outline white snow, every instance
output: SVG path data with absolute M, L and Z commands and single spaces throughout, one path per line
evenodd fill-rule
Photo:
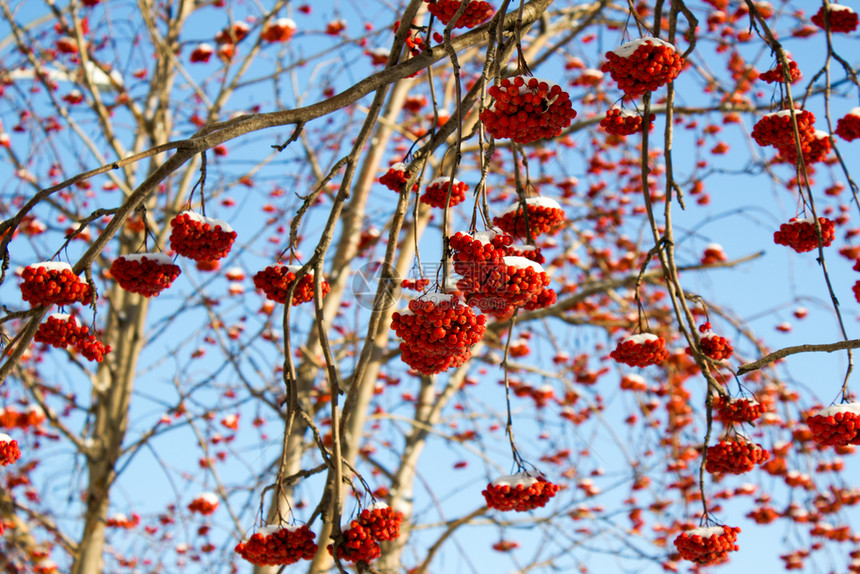
M 0 433 L 0 443 L 8 443 L 12 441 L 13 440 L 11 436 L 7 434 L 3 433 Z
M 35 404 L 31 404 L 24 408 L 23 411 L 25 413 L 33 413 L 39 416 L 44 415 L 44 411 L 40 406 Z
M 50 271 L 52 270 L 57 271 L 67 270 L 72 271 L 71 265 L 61 262 L 42 262 L 34 264 L 27 266 L 33 268 L 44 268 Z
M 715 526 L 711 527 L 701 527 L 686 531 L 684 532 L 689 536 L 700 536 L 703 538 L 710 538 L 711 536 L 724 534 L 724 528 L 720 526 Z
M 474 233 L 472 239 L 479 242 L 483 245 L 491 244 L 493 239 L 498 235 L 504 232 L 498 228 L 494 228 L 487 231 L 479 231 Z
M 622 343 L 627 343 L 625 342 L 631 341 L 636 344 L 640 344 L 651 341 L 656 341 L 659 339 L 656 335 L 649 333 L 640 333 L 642 334 L 631 335 L 622 340 Z
M 219 500 L 217 495 L 212 492 L 203 492 L 196 497 L 197 499 L 201 499 L 206 502 L 212 505 L 218 504 Z
M 388 508 L 388 506 L 385 502 L 379 501 L 375 502 L 366 508 L 372 511 L 378 509 L 383 509 Z
M 539 264 L 524 257 L 520 256 L 507 256 L 503 258 L 505 266 L 512 266 L 518 269 L 532 268 L 536 273 L 540 273 L 544 272 L 543 267 Z
M 61 321 L 66 322 L 68 321 L 70 317 L 73 319 L 75 324 L 77 324 L 77 320 L 75 318 L 68 314 L 58 313 L 54 313 L 50 315 L 49 314 L 48 319 L 49 319 L 53 318 Z
M 296 24 L 291 18 L 282 17 L 274 21 L 273 24 L 279 27 L 284 27 L 294 29 L 298 28 Z
M 395 171 L 406 171 L 407 167 L 405 163 L 399 162 L 393 164 L 388 168 Z
M 127 516 L 123 513 L 116 513 L 109 518 L 112 520 L 118 522 L 124 522 L 128 520 Z
M 813 134 L 816 139 L 829 139 L 829 135 L 828 133 L 821 130 L 814 130 Z
M 527 206 L 542 207 L 556 209 L 561 209 L 560 204 L 552 198 L 540 196 L 542 197 L 531 197 L 526 199 Z M 503 216 L 509 213 L 517 212 L 520 207 L 520 202 L 516 202 L 508 207 L 499 215 Z
M 636 374 L 630 373 L 629 374 L 625 374 L 623 378 L 624 378 L 635 383 L 646 384 L 647 384 L 646 380 L 641 376 Z
M 848 6 L 844 5 L 830 4 L 830 11 L 833 12 L 837 12 L 846 11 L 852 13 L 853 13 L 853 10 Z
M 220 225 L 222 231 L 228 233 L 234 232 L 233 231 L 232 227 L 224 221 L 219 219 L 209 218 L 190 210 L 181 213 L 178 215 L 187 214 L 192 220 L 204 223 L 208 223 L 212 229 Z
M 850 110 L 847 115 L 851 115 L 856 117 L 860 117 L 860 107 L 855 107 Z
M 134 261 L 141 262 L 144 258 L 157 263 L 160 265 L 173 265 L 173 259 L 168 255 L 161 253 L 141 253 L 137 254 L 129 254 L 120 256 L 118 259 L 123 259 L 127 261 Z
M 441 303 L 448 303 L 454 301 L 454 294 L 442 293 L 428 293 L 424 295 L 418 300 L 424 301 L 428 301 L 438 305 Z
M 628 117 L 640 117 L 640 115 L 637 111 L 633 110 L 626 109 L 622 108 L 614 107 L 610 109 L 618 110 L 620 116 L 625 118 Z
M 785 109 L 787 110 L 782 110 L 778 112 L 775 112 L 767 114 L 763 117 L 790 117 L 792 109 Z M 795 114 L 798 115 L 800 114 L 805 110 L 795 110 Z
M 428 187 L 433 186 L 443 186 L 447 185 L 451 181 L 449 177 L 440 177 L 431 181 Z M 461 182 L 455 178 L 453 182 L 455 186 Z
M 721 253 L 724 249 L 720 244 L 716 243 L 709 243 L 705 248 L 706 252 L 708 250 L 721 251 Z
M 491 486 L 508 486 L 512 488 L 521 485 L 528 487 L 534 484 L 538 481 L 535 475 L 527 471 L 523 471 L 515 475 L 508 475 L 497 478 L 491 482 Z
M 860 416 L 860 403 L 852 402 L 852 403 L 833 405 L 823 409 L 816 413 L 818 416 L 827 417 L 835 415 L 838 413 L 851 413 Z
M 614 53 L 618 56 L 624 58 L 629 58 L 640 46 L 648 44 L 656 46 L 666 46 L 676 52 L 676 49 L 674 45 L 658 38 L 649 37 L 639 39 L 626 43 L 612 51 Z

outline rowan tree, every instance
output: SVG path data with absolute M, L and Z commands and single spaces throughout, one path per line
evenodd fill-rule
M 833 1 L 663 0 L 617 2 L 430 0 L 352 3 L 149 2 L 0 0 L 0 295 L 0 569 L 9 572 L 277 572 L 307 572 L 587 571 L 616 567 L 648 571 L 690 571 L 763 553 L 789 570 L 860 572 L 860 538 L 850 517 L 860 498 L 853 452 L 860 441 L 860 412 L 851 389 L 860 249 L 851 218 L 860 205 L 852 170 L 860 125 L 855 12 Z

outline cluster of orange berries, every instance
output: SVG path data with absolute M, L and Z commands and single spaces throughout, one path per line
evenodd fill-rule
M 87 325 L 79 325 L 75 317 L 62 314 L 52 314 L 45 322 L 40 324 L 34 336 L 34 342 L 49 344 L 56 348 L 63 348 L 74 347 L 89 361 L 101 362 L 105 354 L 111 351 L 110 346 L 102 344 L 94 334 L 90 333 Z
M 857 29 L 858 25 L 858 16 L 850 7 L 843 5 L 830 4 L 828 11 L 823 4 L 818 12 L 811 18 L 812 22 L 820 28 L 825 29 L 825 16 L 827 16 L 831 32 L 842 33 L 850 33 Z
M 297 28 L 296 24 L 291 18 L 279 18 L 268 23 L 263 29 L 261 33 L 261 38 L 265 41 L 271 43 L 279 43 L 289 41 L 295 33 Z
M 482 493 L 488 507 L 503 511 L 512 511 L 523 512 L 542 507 L 559 491 L 560 487 L 540 476 L 527 472 L 522 472 L 516 475 L 502 477 L 491 482 Z
M 117 513 L 106 520 L 105 525 L 112 528 L 120 528 L 128 530 L 135 528 L 140 524 L 140 519 L 139 514 L 133 513 L 131 518 L 128 518 L 125 514 Z
M 409 302 L 408 310 L 402 313 L 396 312 L 392 315 L 391 327 L 403 341 L 400 345 L 402 360 L 415 370 L 425 374 L 434 374 L 462 364 L 471 357 L 471 347 L 482 339 L 486 330 L 486 316 L 476 315 L 470 307 L 460 302 L 459 298 L 452 295 L 429 293 L 418 299 Z
M 792 218 L 789 222 L 781 225 L 779 230 L 774 233 L 774 244 L 789 246 L 797 252 L 802 253 L 818 249 L 818 238 L 813 219 Z M 819 216 L 818 221 L 821 228 L 822 240 L 822 246 L 827 247 L 835 240 L 835 225 L 833 221 Z
M 784 79 L 782 67 L 778 65 L 774 68 L 760 74 L 758 78 L 768 83 L 782 83 Z M 794 84 L 802 78 L 802 74 L 799 69 L 797 63 L 789 58 L 788 62 L 789 70 L 789 83 Z
M 841 138 L 849 142 L 860 137 L 860 108 L 854 108 L 845 116 L 837 121 L 837 127 L 835 131 Z
M 190 512 L 200 514 L 206 516 L 213 514 L 219 505 L 218 496 L 210 492 L 206 492 L 198 495 L 187 507 Z
M 703 565 L 712 565 L 724 562 L 728 559 L 728 553 L 740 549 L 735 543 L 741 528 L 725 526 L 727 527 L 716 527 L 700 528 L 684 532 L 677 537 L 674 541 L 676 548 L 683 559 Z
M 730 342 L 725 338 L 710 331 L 711 325 L 708 321 L 699 326 L 699 331 L 702 333 L 699 341 L 699 346 L 703 354 L 715 360 L 722 360 L 730 358 L 733 353 L 733 348 Z M 688 346 L 685 351 L 687 354 L 692 355 L 692 351 Z
M 643 38 L 624 44 L 615 50 L 606 53 L 607 61 L 601 67 L 601 71 L 609 72 L 620 88 L 631 99 L 653 91 L 675 79 L 687 64 L 685 58 L 677 52 L 673 45 L 657 38 Z
M 397 539 L 400 535 L 400 527 L 403 521 L 403 514 L 399 511 L 395 511 L 383 503 L 376 503 L 368 508 L 363 510 L 357 519 L 358 523 L 370 532 L 373 539 L 380 541 L 388 541 Z
M 707 452 L 706 470 L 711 473 L 743 474 L 753 469 L 756 465 L 766 462 L 770 457 L 770 453 L 759 445 L 741 439 L 737 440 L 723 440 L 714 446 L 708 447 Z
M 369 508 L 364 509 L 356 519 L 350 522 L 350 526 L 342 532 L 344 540 L 338 547 L 337 552 L 338 558 L 352 562 L 369 562 L 381 556 L 381 549 L 378 542 L 396 540 L 400 535 L 400 526 L 404 517 L 401 512 L 393 510 L 383 503 L 376 503 Z M 328 545 L 328 550 L 331 555 L 335 545 Z
M 420 201 L 432 207 L 445 208 L 449 188 L 451 183 L 450 178 L 446 177 L 434 179 L 427 187 L 424 192 L 420 197 Z M 469 185 L 454 178 L 449 205 L 452 207 L 459 204 L 464 201 L 466 197 L 466 193 L 469 189 Z
M 485 22 L 491 18 L 494 12 L 492 5 L 485 1 L 475 0 L 469 2 L 464 12 L 456 22 L 453 28 L 472 28 Z M 425 0 L 428 5 L 427 10 L 443 24 L 447 25 L 454 16 L 461 4 L 461 0 Z
M 169 256 L 162 254 L 150 254 L 135 254 L 120 256 L 111 265 L 110 274 L 124 290 L 147 297 L 157 296 L 163 290 L 169 287 L 181 272 L 179 266 L 175 265 Z
M 751 134 L 754 140 L 761 146 L 773 146 L 778 150 L 783 160 L 797 162 L 797 151 L 790 109 L 764 115 L 755 125 Z M 806 110 L 796 110 L 795 113 L 801 150 L 805 162 L 812 163 L 823 161 L 830 150 L 829 136 L 823 132 L 816 131 L 814 127 L 815 115 Z
M 632 135 L 642 130 L 642 116 L 634 112 L 617 108 L 610 108 L 606 113 L 605 117 L 600 121 L 600 126 L 604 128 L 609 134 L 623 136 Z M 653 125 L 655 117 L 654 114 L 649 114 L 649 130 L 653 129 Z
M 400 192 L 403 188 L 407 181 L 409 176 L 404 163 L 395 163 L 389 167 L 386 173 L 379 178 L 379 182 L 393 191 Z M 417 191 L 417 183 L 413 187 L 413 191 Z
M 801 140 L 801 147 L 803 154 L 804 163 L 807 165 L 824 161 L 832 148 L 829 135 L 825 132 L 818 130 L 813 130 L 811 137 Z M 777 159 L 789 163 L 793 165 L 797 163 L 797 146 L 793 144 L 778 148 L 779 154 Z
M 820 411 L 816 414 L 808 417 L 805 422 L 811 431 L 815 441 L 822 445 L 843 446 L 851 444 L 860 445 L 860 406 L 856 402 L 844 405 L 832 406 Z
M 649 333 L 643 333 L 626 337 L 619 342 L 615 350 L 610 353 L 610 357 L 617 362 L 637 367 L 644 367 L 661 363 L 669 357 L 669 352 L 665 348 L 665 339 Z
M 544 233 L 552 234 L 558 230 L 564 222 L 566 217 L 565 212 L 555 200 L 545 197 L 531 197 L 526 199 L 525 211 L 519 202 L 511 205 L 503 211 L 500 216 L 494 217 L 492 224 L 512 236 L 518 238 L 526 238 L 530 232 L 531 237 L 535 238 Z
M 259 566 L 289 565 L 297 562 L 302 559 L 312 560 L 317 550 L 317 545 L 314 541 L 315 535 L 305 524 L 300 527 L 285 527 L 269 526 L 265 527 L 247 539 L 237 544 L 234 551 L 247 561 Z
M 276 264 L 256 273 L 253 279 L 255 287 L 263 291 L 267 299 L 283 304 L 286 303 L 287 294 L 296 278 L 295 272 L 299 270 L 300 266 L 287 266 Z M 312 274 L 307 274 L 298 282 L 290 304 L 294 306 L 314 300 L 314 279 Z M 330 290 L 330 286 L 324 279 L 321 283 L 321 290 L 324 298 Z
M 0 465 L 7 466 L 15 463 L 21 456 L 17 441 L 12 439 L 10 436 L 4 433 L 0 433 Z
M 73 273 L 71 266 L 64 263 L 44 262 L 25 267 L 21 273 L 22 282 L 20 286 L 23 300 L 28 302 L 33 306 L 45 305 L 49 306 L 54 304 L 62 306 L 78 302 L 86 305 L 92 300 L 92 288 Z
M 14 428 L 25 429 L 40 425 L 46 418 L 44 411 L 37 405 L 31 405 L 22 412 L 18 412 L 13 408 L 9 406 L 5 407 L 0 413 L 0 428 Z
M 558 137 L 563 128 L 570 126 L 571 120 L 577 116 L 568 95 L 558 84 L 532 77 L 517 76 L 501 80 L 500 84 L 489 87 L 488 94 L 495 100 L 492 105 L 481 112 L 480 118 L 488 132 L 495 138 L 508 138 L 517 143 L 529 143 L 546 138 Z
M 754 400 L 744 398 L 736 399 L 727 399 L 721 396 L 716 396 L 713 402 L 713 406 L 716 411 L 716 419 L 726 423 L 746 423 L 754 421 L 761 417 L 765 410 L 765 406 Z
M 171 229 L 170 241 L 171 247 L 178 254 L 198 262 L 214 261 L 225 257 L 230 251 L 236 236 L 235 231 L 225 222 L 219 220 L 207 218 L 192 211 L 186 211 L 177 215 L 170 221 Z

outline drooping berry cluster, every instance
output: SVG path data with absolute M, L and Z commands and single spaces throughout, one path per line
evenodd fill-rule
M 784 80 L 782 68 L 779 64 L 777 66 L 759 75 L 760 79 L 768 83 L 782 83 Z M 789 76 L 790 84 L 794 84 L 802 78 L 802 74 L 799 69 L 797 63 L 789 58 L 788 62 L 789 70 Z
M 606 113 L 605 117 L 600 121 L 600 126 L 604 128 L 609 134 L 624 136 L 630 135 L 642 131 L 642 116 L 634 111 L 616 108 L 610 108 Z M 654 114 L 649 114 L 649 130 L 653 128 Z
M 601 67 L 601 71 L 609 72 L 620 88 L 630 98 L 636 98 L 647 92 L 652 92 L 676 78 L 683 69 L 686 63 L 684 57 L 678 53 L 673 45 L 657 38 L 643 38 L 626 43 L 614 50 L 606 53 L 607 61 Z
M 703 354 L 715 360 L 722 360 L 730 358 L 733 353 L 733 348 L 730 342 L 725 338 L 710 331 L 707 331 L 700 336 L 699 346 Z M 691 349 L 687 346 L 686 353 L 692 355 Z
M 317 550 L 317 545 L 314 541 L 315 535 L 305 524 L 301 526 L 267 526 L 241 542 L 235 547 L 234 551 L 247 561 L 259 566 L 289 565 L 297 562 L 302 559 L 312 560 Z
M 139 514 L 133 513 L 131 519 L 122 513 L 116 513 L 107 519 L 105 523 L 108 527 L 125 529 L 128 530 L 135 528 L 140 524 L 140 519 Z
M 89 361 L 102 362 L 105 355 L 111 351 L 111 347 L 102 343 L 94 334 L 90 334 L 79 339 L 76 344 L 75 348 Z
M 343 560 L 354 562 L 370 562 L 381 556 L 381 549 L 378 543 L 373 537 L 370 531 L 353 519 L 348 528 L 342 531 L 343 537 L 343 542 L 337 547 L 337 557 Z M 328 545 L 328 552 L 332 555 L 334 545 Z
M 712 243 L 707 245 L 700 261 L 701 265 L 710 265 L 727 261 L 728 258 L 722 246 L 716 243 Z
M 714 398 L 713 406 L 716 411 L 716 419 L 725 423 L 745 423 L 752 422 L 760 418 L 765 410 L 765 406 L 757 401 L 750 399 L 743 398 L 731 399 L 726 399 L 719 395 Z
M 46 418 L 44 411 L 37 404 L 31 404 L 22 413 L 9 406 L 5 407 L 0 414 L 0 428 L 13 428 L 26 429 L 40 425 Z
M 471 0 L 468 4 L 464 12 L 457 21 L 453 28 L 472 28 L 485 22 L 491 18 L 494 12 L 492 5 L 485 1 L 477 0 Z M 427 10 L 438 19 L 442 24 L 447 25 L 460 7 L 461 0 L 425 0 L 428 5 Z
M 230 251 L 236 236 L 235 231 L 224 221 L 208 218 L 192 211 L 184 211 L 173 218 L 170 222 L 172 228 L 170 238 L 171 248 L 178 254 L 196 261 L 214 261 L 225 257 Z
M 401 313 L 393 312 L 391 327 L 403 341 L 400 345 L 402 360 L 411 367 L 425 374 L 436 374 L 471 358 L 471 347 L 482 339 L 486 330 L 486 316 L 476 315 L 470 307 L 460 302 L 459 298 L 449 294 L 428 293 L 420 298 L 409 302 L 408 310 Z
M 703 565 L 714 565 L 727 561 L 729 552 L 736 551 L 740 548 L 735 544 L 740 527 L 708 527 L 698 528 L 681 533 L 674 541 L 676 548 L 683 559 Z
M 219 505 L 219 501 L 217 495 L 211 492 L 205 492 L 198 495 L 187 507 L 190 512 L 194 513 L 198 513 L 202 515 L 209 515 L 213 514 Z
M 111 275 L 124 290 L 147 297 L 157 296 L 163 290 L 169 287 L 181 272 L 179 266 L 175 265 L 170 257 L 164 254 L 148 254 L 134 254 L 119 256 L 112 264 L 110 270 Z
M 271 43 L 287 42 L 292 38 L 296 31 L 297 27 L 295 22 L 289 18 L 280 18 L 268 23 L 262 30 L 261 36 L 264 41 Z
M 442 177 L 434 180 L 427 186 L 424 192 L 420 197 L 420 201 L 433 207 L 442 208 L 446 208 L 446 201 L 450 182 L 450 178 L 446 177 Z M 452 207 L 464 201 L 466 197 L 466 193 L 469 189 L 468 184 L 455 179 L 450 199 L 450 206 Z
M 547 197 L 531 197 L 526 199 L 526 206 L 525 213 L 520 202 L 512 204 L 501 213 L 499 217 L 494 217 L 493 224 L 514 237 L 519 238 L 524 238 L 528 237 L 527 228 L 530 232 L 531 237 L 535 238 L 544 233 L 552 234 L 558 230 L 564 223 L 566 216 L 564 211 L 556 201 Z
M 488 132 L 495 138 L 508 138 L 517 143 L 529 143 L 546 138 L 558 137 L 563 128 L 570 126 L 571 121 L 576 115 L 568 94 L 557 84 L 544 80 L 522 76 L 503 79 L 500 84 L 489 87 L 488 94 L 495 100 L 492 105 L 481 112 L 480 118 Z
M 378 502 L 368 508 L 363 510 L 356 521 L 369 532 L 372 538 L 378 541 L 385 541 L 396 540 L 400 535 L 400 529 L 403 519 L 403 514 L 399 511 L 394 510 L 384 503 Z
M 806 423 L 812 432 L 814 440 L 822 445 L 844 446 L 850 444 L 860 445 L 860 403 L 849 403 L 847 404 L 835 405 L 821 410 L 814 415 L 807 417 Z
M 560 490 L 559 486 L 534 473 L 526 472 L 521 472 L 515 475 L 504 476 L 496 479 L 487 485 L 486 489 L 482 492 L 488 507 L 504 511 L 512 511 L 523 512 L 542 507 Z
M 393 191 L 400 192 L 404 187 L 409 177 L 409 175 L 406 169 L 408 167 L 403 163 L 395 163 L 389 167 L 388 171 L 379 178 L 379 182 Z M 417 190 L 417 183 L 413 188 L 413 190 Z
M 89 328 L 85 325 L 79 325 L 75 317 L 65 314 L 51 314 L 45 322 L 40 324 L 34 336 L 34 342 L 49 344 L 56 348 L 64 348 L 73 347 L 90 361 L 102 362 L 105 354 L 111 351 L 110 346 L 105 345 L 99 341 L 95 334 L 90 333 Z
M 284 305 L 289 290 L 296 277 L 295 273 L 301 268 L 295 265 L 286 266 L 277 264 L 266 268 L 254 275 L 253 281 L 256 288 L 262 290 L 268 299 Z M 312 274 L 305 274 L 299 282 L 293 295 L 291 303 L 294 306 L 314 300 L 314 279 Z M 330 287 L 326 280 L 322 280 L 321 289 L 323 297 L 330 291 Z
M 773 146 L 779 149 L 795 145 L 794 133 L 790 109 L 781 111 L 767 114 L 756 123 L 751 134 L 754 140 L 761 146 Z M 814 136 L 814 125 L 815 119 L 814 114 L 806 110 L 796 110 L 795 115 L 798 127 L 801 144 L 810 141 Z
M 69 305 L 77 302 L 88 305 L 92 297 L 92 288 L 73 273 L 71 266 L 65 263 L 53 262 L 42 262 L 25 267 L 21 273 L 22 281 L 20 287 L 23 300 L 34 306 L 45 305 L 49 306 L 55 304 L 60 306 Z
M 743 439 L 723 440 L 714 446 L 708 447 L 707 452 L 706 470 L 711 473 L 743 474 L 753 469 L 756 465 L 767 461 L 770 457 L 769 452 L 760 445 L 749 442 Z
M 838 120 L 835 132 L 843 139 L 850 142 L 860 137 L 860 107 L 851 109 L 848 114 Z
M 818 239 L 813 218 L 804 219 L 792 218 L 789 222 L 781 225 L 780 230 L 774 233 L 774 244 L 789 246 L 797 252 L 802 253 L 818 249 Z M 822 246 L 827 247 L 835 240 L 835 225 L 833 221 L 819 216 L 818 221 L 821 228 L 822 238 Z
M 825 29 L 825 13 L 829 21 L 830 31 L 838 33 L 849 33 L 855 31 L 858 26 L 858 16 L 849 6 L 833 4 L 831 2 L 829 12 L 823 4 L 818 12 L 811 18 L 812 22 L 821 29 Z
M 669 353 L 665 348 L 665 339 L 650 333 L 642 333 L 629 336 L 621 340 L 614 351 L 609 354 L 616 362 L 638 367 L 644 367 L 661 363 L 669 357 Z
M 801 140 L 801 149 L 803 154 L 804 164 L 808 165 L 825 161 L 832 148 L 829 135 L 821 130 L 813 130 L 811 136 Z M 793 142 L 791 145 L 783 146 L 778 148 L 779 154 L 778 159 L 791 164 L 797 164 L 797 147 Z
M 0 465 L 7 466 L 15 463 L 21 456 L 17 441 L 12 439 L 8 434 L 0 433 Z

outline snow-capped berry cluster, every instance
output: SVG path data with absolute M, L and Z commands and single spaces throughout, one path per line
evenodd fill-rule
M 505 476 L 496 479 L 487 485 L 486 489 L 482 492 L 488 507 L 504 511 L 512 511 L 523 512 L 542 507 L 560 490 L 559 486 L 534 473 L 526 472 Z
M 606 53 L 607 61 L 601 67 L 601 71 L 609 72 L 620 88 L 630 98 L 636 98 L 647 92 L 652 92 L 676 78 L 683 69 L 686 63 L 684 57 L 678 53 L 673 45 L 657 38 L 643 38 L 626 43 L 614 50 Z
M 23 430 L 40 425 L 46 418 L 44 411 L 37 404 L 31 404 L 22 413 L 9 406 L 5 407 L 0 413 L 0 428 L 18 428 Z
M 807 417 L 805 422 L 813 434 L 814 440 L 822 445 L 844 446 L 850 444 L 860 445 L 860 403 L 850 403 L 827 407 L 819 411 L 814 415 Z
M 12 439 L 8 434 L 0 433 L 0 465 L 7 466 L 15 463 L 21 456 L 17 441 Z
M 342 531 L 343 537 L 343 542 L 337 547 L 337 557 L 343 560 L 354 562 L 370 562 L 381 556 L 381 549 L 378 543 L 373 537 L 370 530 L 360 525 L 357 521 L 353 520 L 348 528 Z M 328 549 L 329 553 L 333 554 L 333 545 L 329 544 Z
M 642 377 L 638 375 L 629 373 L 623 375 L 620 381 L 620 388 L 623 390 L 627 390 L 640 392 L 644 392 L 648 390 L 648 386 L 646 380 Z
M 194 513 L 198 513 L 205 516 L 213 514 L 219 505 L 219 501 L 217 495 L 211 492 L 205 492 L 198 495 L 187 507 L 190 512 Z
M 634 111 L 616 108 L 610 108 L 606 113 L 605 117 L 600 121 L 600 126 L 604 128 L 609 134 L 623 136 L 631 135 L 642 131 L 642 116 Z M 654 114 L 649 114 L 649 130 L 653 128 L 654 118 Z
M 296 278 L 295 273 L 302 267 L 295 265 L 286 266 L 277 264 L 266 268 L 254 275 L 253 281 L 256 288 L 262 290 L 265 294 L 267 299 L 283 304 L 285 303 L 288 291 Z M 290 303 L 294 306 L 314 300 L 313 274 L 305 274 L 297 286 Z M 326 280 L 321 281 L 321 290 L 324 298 L 330 291 L 330 287 Z
M 128 530 L 132 529 L 138 526 L 140 522 L 139 514 L 133 513 L 131 518 L 128 518 L 124 513 L 116 513 L 107 519 L 105 523 L 107 527 L 127 529 Z
M 751 134 L 754 140 L 761 146 L 773 146 L 779 148 L 790 146 L 795 146 L 794 132 L 791 115 L 791 110 L 784 110 L 767 114 L 756 123 Z M 795 115 L 802 144 L 812 139 L 815 131 L 814 127 L 815 115 L 806 110 L 795 110 Z
M 767 461 L 770 457 L 770 453 L 760 445 L 749 442 L 744 439 L 724 440 L 713 446 L 707 448 L 706 470 L 711 473 L 743 474 L 750 471 L 757 465 Z
M 296 23 L 290 18 L 280 18 L 268 23 L 262 30 L 261 37 L 264 41 L 271 43 L 287 42 L 292 38 L 296 31 L 297 27 Z
M 171 229 L 170 241 L 171 247 L 178 254 L 196 261 L 214 261 L 225 257 L 230 251 L 236 236 L 235 231 L 224 221 L 208 218 L 192 211 L 184 211 L 176 216 L 170 221 Z
M 860 137 L 860 107 L 849 110 L 847 115 L 838 120 L 835 132 L 843 139 L 850 142 Z
M 700 263 L 703 265 L 710 265 L 727 261 L 728 258 L 722 246 L 716 243 L 712 243 L 707 245 L 703 253 Z
M 840 33 L 849 33 L 855 31 L 858 26 L 858 15 L 848 6 L 834 4 L 830 3 L 829 13 L 823 4 L 818 12 L 811 18 L 812 22 L 821 29 L 825 29 L 825 14 L 829 21 L 830 31 Z
M 682 533 L 673 541 L 682 559 L 704 565 L 712 565 L 724 562 L 728 559 L 728 553 L 740 549 L 735 543 L 741 528 L 725 526 L 727 527 L 704 527 L 693 529 Z
M 525 213 L 519 201 L 507 207 L 499 216 L 493 218 L 493 225 L 514 237 L 521 238 L 527 238 L 527 228 L 533 239 L 544 233 L 554 234 L 563 224 L 566 217 L 565 212 L 555 200 L 547 197 L 530 197 L 525 200 L 526 206 Z
M 629 336 L 621 340 L 614 351 L 609 354 L 616 362 L 638 367 L 644 367 L 661 363 L 669 357 L 669 353 L 665 348 L 665 339 L 650 333 L 642 333 Z
M 21 273 L 22 281 L 20 287 L 23 300 L 34 306 L 45 305 L 49 306 L 55 304 L 59 306 L 69 305 L 77 302 L 88 305 L 92 297 L 92 288 L 73 273 L 71 266 L 65 263 L 55 262 L 42 262 L 25 267 Z
M 784 81 L 782 67 L 778 64 L 777 66 L 760 74 L 758 78 L 768 83 L 781 83 Z M 788 62 L 789 70 L 789 76 L 790 84 L 794 84 L 802 78 L 802 74 L 799 69 L 797 63 L 789 58 Z
M 384 503 L 378 502 L 372 505 L 368 508 L 363 510 L 356 521 L 369 532 L 372 538 L 378 541 L 385 541 L 396 540 L 400 535 L 400 529 L 403 519 L 403 514 L 399 511 L 394 510 Z
M 725 338 L 710 331 L 706 331 L 700 336 L 699 346 L 703 354 L 715 360 L 722 360 L 730 358 L 733 353 L 733 348 L 730 342 Z M 692 355 L 691 349 L 687 346 L 686 353 Z
M 494 12 L 493 6 L 486 1 L 476 0 L 471 0 L 468 4 L 464 12 L 455 23 L 454 28 L 472 28 L 485 22 L 491 18 Z M 461 0 L 425 0 L 428 5 L 427 10 L 443 24 L 447 25 L 454 16 L 461 4 Z
M 395 163 L 389 167 L 388 171 L 379 178 L 379 182 L 393 191 L 400 192 L 406 183 L 409 177 L 409 175 L 406 169 L 408 167 L 403 163 Z M 417 183 L 413 188 L 413 190 L 417 190 Z
M 421 202 L 437 208 L 445 208 L 450 181 L 449 177 L 442 177 L 433 180 L 426 188 L 420 199 Z M 455 179 L 450 199 L 450 206 L 452 207 L 464 201 L 466 197 L 466 193 L 469 189 L 468 184 Z
M 759 419 L 765 410 L 765 406 L 757 401 L 750 399 L 743 398 L 727 399 L 719 395 L 714 398 L 713 404 L 716 419 L 725 423 L 747 423 Z
M 110 270 L 111 275 L 124 290 L 147 297 L 157 296 L 161 291 L 169 287 L 181 272 L 179 266 L 175 265 L 170 257 L 164 254 L 147 254 L 134 254 L 119 256 L 112 264 Z
M 393 312 L 391 327 L 403 341 L 400 345 L 402 352 L 401 359 L 411 367 L 425 374 L 434 374 L 451 367 L 455 361 L 461 363 L 471 358 L 471 347 L 482 339 L 486 330 L 486 317 L 482 315 L 475 315 L 474 311 L 453 295 L 449 294 L 430 293 L 409 302 L 408 310 L 401 313 Z
M 253 564 L 261 566 L 289 565 L 297 562 L 302 559 L 312 560 L 317 550 L 317 545 L 314 541 L 315 535 L 305 524 L 301 526 L 267 526 L 238 544 L 234 550 L 244 559 Z
M 90 333 L 89 328 L 85 325 L 79 325 L 75 317 L 64 314 L 51 314 L 46 321 L 40 324 L 34 336 L 34 342 L 49 344 L 56 348 L 64 348 L 73 347 L 90 361 L 102 362 L 105 354 L 111 351 L 110 346 L 105 345 L 99 341 L 95 334 Z
M 570 126 L 571 121 L 576 115 L 568 94 L 558 85 L 550 81 L 520 76 L 511 78 L 505 78 L 498 84 L 488 88 L 488 94 L 495 100 L 492 105 L 481 112 L 480 118 L 488 132 L 495 138 L 508 138 L 517 143 L 529 143 L 546 138 L 558 137 L 563 128 Z
M 818 239 L 813 218 L 804 219 L 792 218 L 789 222 L 781 225 L 780 230 L 774 233 L 774 244 L 789 246 L 797 252 L 802 253 L 818 249 Z M 818 221 L 821 228 L 822 238 L 822 246 L 827 247 L 835 240 L 835 225 L 833 221 L 819 216 Z
M 813 130 L 811 136 L 808 138 L 801 139 L 801 148 L 803 155 L 804 163 L 807 165 L 824 161 L 832 149 L 829 135 L 825 132 L 820 130 Z M 797 145 L 793 143 L 789 145 L 778 147 L 779 154 L 778 159 L 793 164 L 797 163 Z

